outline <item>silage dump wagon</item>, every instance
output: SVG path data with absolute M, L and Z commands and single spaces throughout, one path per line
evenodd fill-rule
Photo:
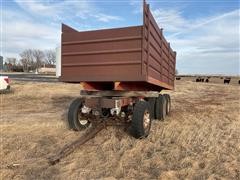
M 77 83 L 81 83 L 80 97 L 73 101 L 69 109 L 68 120 L 70 128 L 77 130 L 81 130 L 88 126 L 94 121 L 104 121 L 108 119 L 114 119 L 117 121 L 129 122 L 130 126 L 130 131 L 134 137 L 139 138 L 146 137 L 149 133 L 152 119 L 164 119 L 166 115 L 170 112 L 170 96 L 166 94 L 160 94 L 160 90 L 172 90 L 174 87 L 176 56 L 176 52 L 173 51 L 163 35 L 162 29 L 159 28 L 151 12 L 148 4 L 144 1 L 143 10 L 143 25 L 130 27 L 80 32 L 66 25 L 62 25 L 61 57 L 62 59 L 60 80 L 64 82 Z

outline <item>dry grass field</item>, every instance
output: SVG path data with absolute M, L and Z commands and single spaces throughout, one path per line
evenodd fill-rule
M 171 92 L 172 102 L 172 111 L 165 121 L 154 121 L 152 126 L 151 133 L 147 139 L 137 140 L 128 135 L 123 129 L 115 127 L 109 127 L 100 132 L 96 137 L 77 149 L 73 153 L 61 160 L 58 164 L 51 166 L 47 162 L 46 157 L 57 152 L 63 146 L 81 136 L 85 132 L 76 132 L 68 130 L 66 123 L 67 112 L 70 102 L 79 95 L 79 84 L 49 83 L 40 83 L 16 81 L 12 83 L 13 92 L 8 94 L 1 94 L 0 110 L 1 114 L 0 128 L 1 142 L 0 158 L 1 162 L 0 171 L 0 179 L 7 179 L 165 179 L 236 179 L 240 179 L 240 85 L 231 85 L 204 83 L 198 83 L 187 81 L 177 81 L 175 92 Z

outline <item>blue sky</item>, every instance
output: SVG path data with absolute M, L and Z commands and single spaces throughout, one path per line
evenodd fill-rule
M 239 45 L 240 41 L 239 34 L 240 9 L 238 0 L 195 0 L 176 0 L 166 1 L 167 0 L 152 1 L 148 0 L 151 10 L 159 26 L 164 29 L 164 33 L 174 50 L 177 51 L 177 68 L 180 74 L 224 74 L 233 75 L 240 74 Z M 19 54 L 25 49 L 32 48 L 42 49 L 43 50 L 56 47 L 60 45 L 61 23 L 69 25 L 80 31 L 98 29 L 140 25 L 142 24 L 142 1 L 127 0 L 117 1 L 112 0 L 96 1 L 86 0 L 76 1 L 57 1 L 51 0 L 43 1 L 39 0 L 37 1 L 19 0 L 11 1 L 1 0 L 1 54 L 5 57 L 15 57 L 19 58 Z

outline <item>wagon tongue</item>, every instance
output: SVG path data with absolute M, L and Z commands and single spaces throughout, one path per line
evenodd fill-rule
M 95 135 L 103 129 L 106 125 L 106 123 L 104 122 L 102 122 L 96 125 L 91 127 L 91 129 L 78 139 L 74 141 L 71 143 L 67 144 L 55 155 L 48 158 L 48 161 L 50 165 L 54 165 L 58 163 L 60 160 L 60 159 L 65 157 L 74 151 L 75 149 L 76 148 L 84 144 L 91 139 L 95 137 Z

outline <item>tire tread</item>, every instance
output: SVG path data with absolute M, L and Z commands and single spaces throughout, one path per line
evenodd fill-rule
M 149 133 L 148 131 L 147 135 L 144 130 L 143 123 L 143 116 L 146 109 L 148 109 L 150 111 L 149 103 L 145 101 L 138 101 L 134 107 L 132 122 L 131 127 L 132 135 L 136 138 L 140 138 L 147 137 Z M 150 128 L 151 126 L 151 121 L 150 123 Z M 150 114 L 150 118 L 151 120 L 151 116 Z

